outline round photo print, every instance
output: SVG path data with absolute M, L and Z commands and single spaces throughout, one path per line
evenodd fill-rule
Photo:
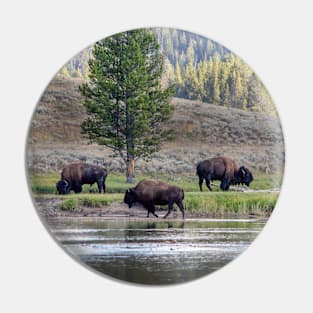
M 239 57 L 227 48 L 212 40 L 190 32 L 171 28 L 142 28 L 119 33 L 98 41 L 81 51 L 61 67 L 43 92 L 32 116 L 26 146 L 26 168 L 30 192 L 40 219 L 56 242 L 71 256 L 83 265 L 82 270 L 89 269 L 108 278 L 144 285 L 168 285 L 187 282 L 207 275 L 223 267 L 245 251 L 262 230 L 274 209 L 280 191 L 284 167 L 284 141 L 279 117 L 269 93 L 255 72 Z

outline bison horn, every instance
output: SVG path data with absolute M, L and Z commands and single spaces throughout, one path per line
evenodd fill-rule
M 69 185 L 69 182 L 66 180 L 64 180 L 66 187 L 70 186 Z
M 241 166 L 240 168 L 240 172 L 241 171 L 244 173 L 242 174 L 246 174 L 246 171 L 244 166 Z

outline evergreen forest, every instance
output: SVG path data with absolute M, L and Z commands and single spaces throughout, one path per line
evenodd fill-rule
M 276 115 L 275 107 L 272 100 L 266 89 L 260 80 L 250 67 L 237 56 L 227 49 L 219 44 L 211 40 L 196 34 L 181 30 L 166 28 L 152 28 L 164 57 L 164 66 L 163 81 L 165 85 L 175 85 L 175 97 L 196 100 L 222 106 L 236 108 L 244 110 L 263 112 L 270 115 Z M 69 61 L 61 70 L 60 74 L 67 76 L 88 79 L 88 61 L 92 54 L 92 46 L 83 50 Z

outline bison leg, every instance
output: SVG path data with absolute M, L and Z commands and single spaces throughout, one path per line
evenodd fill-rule
M 97 182 L 98 190 L 99 193 L 102 193 L 103 189 L 103 179 L 99 179 Z
M 105 179 L 103 182 L 103 186 L 102 184 L 103 188 L 103 193 L 107 192 L 106 191 Z
M 148 213 L 147 214 L 147 218 L 148 218 L 150 213 L 152 213 L 155 217 L 159 217 L 158 216 L 155 212 L 155 207 L 153 206 L 154 207 L 147 208 Z
M 205 179 L 206 185 L 209 190 L 212 191 L 212 189 L 210 185 L 210 177 L 209 177 Z
M 82 186 L 80 185 L 75 185 L 73 189 L 75 193 L 80 193 L 82 190 Z
M 182 214 L 183 220 L 185 215 L 184 212 L 184 207 L 182 202 L 181 201 L 177 201 L 176 203 L 182 213 Z
M 158 216 L 155 212 L 155 207 L 153 207 L 151 211 L 151 212 L 154 216 L 158 218 Z
M 173 208 L 173 204 L 171 203 L 169 203 L 168 207 L 168 211 L 164 217 L 163 216 L 164 219 L 167 218 L 168 214 L 169 215 Z
M 202 187 L 203 181 L 203 177 L 200 177 L 199 175 L 199 183 L 200 191 L 202 192 L 203 191 Z

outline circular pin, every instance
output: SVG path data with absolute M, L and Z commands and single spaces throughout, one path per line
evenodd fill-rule
M 168 28 L 141 28 L 112 35 L 87 47 L 62 66 L 41 95 L 31 120 L 26 147 L 26 162 L 28 181 L 36 209 L 42 221 L 57 243 L 71 256 L 91 270 L 122 281 L 150 285 L 165 285 L 187 282 L 211 273 L 221 268 L 245 251 L 261 231 L 272 213 L 279 195 L 284 169 L 284 141 L 279 117 L 269 93 L 255 72 L 239 57 L 227 48 L 212 40 L 184 30 Z

